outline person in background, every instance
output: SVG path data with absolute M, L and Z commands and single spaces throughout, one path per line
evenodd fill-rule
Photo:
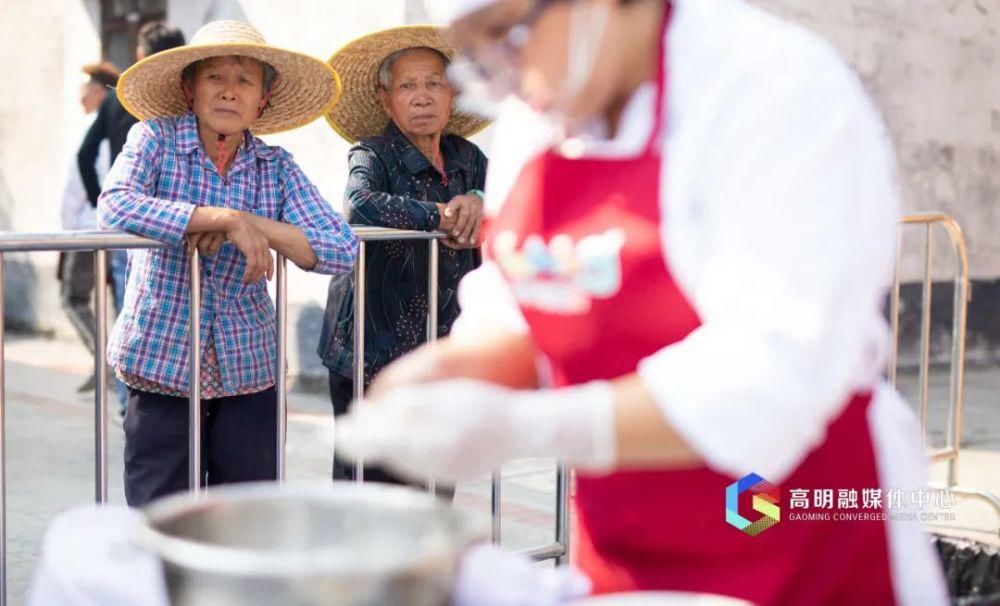
M 102 145 L 109 145 L 111 164 L 115 161 L 125 142 L 129 130 L 137 120 L 123 108 L 116 95 L 106 95 L 100 104 L 97 116 L 83 139 L 77 154 L 77 162 L 87 197 L 92 207 L 96 207 L 100 189 L 100 182 L 93 168 L 95 159 Z M 153 54 L 183 45 L 185 41 L 183 33 L 177 28 L 163 21 L 154 21 L 145 24 L 138 31 L 136 53 L 137 60 L 141 60 Z M 120 314 L 123 305 L 127 266 L 127 253 L 122 250 L 112 250 L 109 255 L 116 313 Z M 124 417 L 127 401 L 127 387 L 116 379 L 116 388 L 119 398 L 119 415 Z
M 71 322 L 86 347 L 93 355 L 95 347 L 95 317 L 91 305 L 91 295 L 94 289 L 94 254 L 90 252 L 67 252 L 60 254 L 58 276 L 61 282 L 60 293 L 62 304 Z M 89 199 L 75 159 L 68 171 L 61 206 L 61 227 L 66 230 L 92 230 L 97 228 L 96 209 Z M 88 80 L 80 86 L 80 103 L 86 116 L 95 113 L 117 84 L 119 70 L 111 63 L 104 62 L 84 66 L 82 70 Z M 91 171 L 99 178 L 104 178 L 110 165 L 108 145 L 104 143 L 92 159 Z M 95 378 L 92 373 L 79 388 L 78 393 L 94 389 Z
M 482 197 L 487 161 L 481 150 L 466 138 L 486 125 L 487 121 L 454 111 L 454 91 L 445 73 L 456 50 L 437 26 L 409 26 L 372 33 L 343 47 L 329 61 L 343 77 L 347 95 L 327 117 L 334 130 L 354 145 L 349 153 L 349 173 L 344 202 L 346 217 L 351 224 L 448 233 L 438 250 L 438 336 L 447 336 L 458 313 L 457 288 L 459 281 L 480 263 L 479 236 L 482 219 Z M 398 240 L 366 243 L 365 348 L 364 367 L 365 385 L 386 365 L 425 342 L 427 334 L 428 243 L 422 240 Z M 345 413 L 353 396 L 354 276 L 345 275 L 332 278 L 318 353 L 329 370 L 330 393 L 335 416 Z M 374 466 L 365 468 L 365 480 L 400 483 L 401 479 Z M 353 480 L 356 467 L 334 458 L 333 478 Z
M 917 493 L 926 487 L 927 460 L 917 419 L 883 377 L 889 332 L 882 310 L 893 273 L 900 204 L 891 142 L 860 80 L 827 42 L 742 0 L 435 0 L 478 69 L 468 72 L 500 103 L 486 199 L 491 215 L 483 265 L 461 285 L 462 314 L 449 338 L 401 359 L 377 378 L 363 402 L 336 425 L 339 451 L 414 477 L 470 478 L 520 458 L 556 458 L 575 468 L 573 563 L 587 573 L 595 593 L 678 591 L 724 595 L 762 606 L 947 605 L 941 564 L 918 517 Z M 909 496 L 896 509 L 881 500 L 894 490 Z
M 123 106 L 142 121 L 131 129 L 125 146 L 112 168 L 98 203 L 99 225 L 162 241 L 168 248 L 132 250 L 124 306 L 109 338 L 108 361 L 130 392 L 125 423 L 125 495 L 130 506 L 140 506 L 159 496 L 188 489 L 190 318 L 189 254 L 196 248 L 201 255 L 201 383 L 197 386 L 203 399 L 203 482 L 208 485 L 276 479 L 278 414 L 275 386 L 276 365 L 275 310 L 264 279 L 273 276 L 273 249 L 304 270 L 327 274 L 351 272 L 359 245 L 351 230 L 283 148 L 266 144 L 254 135 L 290 130 L 320 117 L 335 103 L 340 90 L 336 74 L 326 63 L 306 55 L 268 45 L 256 29 L 241 21 L 214 21 L 200 28 L 189 45 L 152 55 L 123 72 L 117 91 Z

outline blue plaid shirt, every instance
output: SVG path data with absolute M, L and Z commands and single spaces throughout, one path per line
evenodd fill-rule
M 116 370 L 139 376 L 169 388 L 187 390 L 189 371 L 189 278 L 185 241 L 188 222 L 195 206 L 229 207 L 295 225 L 303 231 L 319 260 L 314 272 L 330 274 L 352 271 L 358 248 L 357 240 L 344 220 L 320 194 L 285 150 L 267 145 L 247 133 L 227 175 L 222 178 L 201 146 L 193 113 L 181 117 L 149 120 L 134 125 L 124 148 L 110 172 L 97 206 L 101 228 L 119 229 L 171 244 L 167 249 L 130 251 L 128 277 L 124 306 L 109 338 L 108 361 Z M 264 278 L 250 284 L 241 283 L 246 261 L 237 248 L 227 243 L 215 255 L 201 259 L 201 334 L 213 334 L 225 394 L 274 383 L 275 362 L 275 313 Z

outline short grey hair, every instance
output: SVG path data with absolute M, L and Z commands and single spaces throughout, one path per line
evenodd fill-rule
M 429 47 L 410 47 L 393 52 L 383 59 L 378 68 L 378 84 L 381 89 L 388 92 L 391 88 L 392 69 L 397 61 L 403 57 L 414 52 L 423 51 L 430 51 L 439 57 L 445 70 L 450 65 L 451 61 L 447 55 L 437 49 Z

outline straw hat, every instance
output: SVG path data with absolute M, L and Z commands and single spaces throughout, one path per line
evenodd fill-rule
M 117 92 L 119 100 L 131 114 L 140 119 L 184 115 L 189 109 L 181 87 L 181 75 L 185 67 L 197 61 L 213 57 L 234 55 L 252 58 L 270 64 L 278 74 L 278 82 L 269 101 L 269 105 L 250 128 L 256 134 L 269 134 L 292 129 L 308 123 L 329 111 L 336 103 L 340 93 L 340 83 L 336 72 L 321 60 L 292 51 L 268 46 L 260 33 L 251 25 L 242 21 L 221 20 L 205 24 L 196 33 L 189 44 L 157 53 L 135 64 L 121 75 Z
M 434 48 L 453 60 L 458 53 L 458 49 L 446 35 L 444 28 L 426 25 L 415 25 L 388 29 L 366 35 L 349 43 L 336 52 L 328 62 L 341 76 L 345 93 L 340 103 L 326 114 L 327 121 L 338 134 L 351 143 L 363 138 L 380 134 L 390 120 L 378 100 L 378 70 L 384 58 L 397 51 L 414 47 Z M 485 128 L 490 122 L 480 117 L 453 111 L 445 132 L 467 137 Z

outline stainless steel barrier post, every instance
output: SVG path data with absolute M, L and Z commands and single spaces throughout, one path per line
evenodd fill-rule
M 4 297 L 4 255 L 0 251 L 0 606 L 5 606 L 7 602 L 7 560 L 6 553 L 7 543 L 6 520 L 6 412 L 5 381 L 4 322 L 4 313 L 2 313 Z
M 439 298 L 439 243 L 437 239 L 431 238 L 428 242 L 429 255 L 428 264 L 428 298 L 427 335 L 427 342 L 437 341 L 438 336 L 439 316 L 438 312 Z
M 930 343 L 931 327 L 932 275 L 932 226 L 929 222 L 926 227 L 924 270 L 922 296 L 923 304 L 921 318 L 919 374 L 919 402 L 921 426 L 926 432 L 929 408 Z
M 200 374 L 201 355 L 200 316 L 201 299 L 199 254 L 196 247 L 190 247 L 189 254 L 190 296 L 189 315 L 190 322 L 189 391 L 189 485 L 191 490 L 197 493 L 201 491 L 203 480 L 201 458 L 202 417 L 201 411 Z
M 354 345 L 353 349 L 354 373 L 354 399 L 359 402 L 364 398 L 364 344 L 365 296 L 366 289 L 365 256 L 366 249 L 365 240 L 359 241 L 359 247 L 355 270 L 354 309 Z M 355 464 L 355 481 L 364 483 L 364 460 L 357 460 Z
M 502 496 L 501 492 L 502 486 L 502 468 L 499 468 L 491 474 L 491 519 L 492 523 L 491 536 L 491 542 L 495 545 L 500 545 L 502 542 Z
M 954 286 L 951 362 L 949 386 L 948 428 L 945 448 L 931 451 L 929 455 L 932 462 L 945 462 L 947 466 L 946 483 L 932 483 L 931 487 L 963 496 L 975 498 L 987 502 L 1000 516 L 1000 498 L 989 492 L 977 488 L 958 485 L 957 471 L 961 447 L 962 420 L 964 399 L 964 374 L 967 307 L 970 293 L 968 251 L 965 239 L 960 227 L 954 219 L 943 213 L 925 213 L 903 217 L 902 225 L 926 225 L 925 260 L 922 289 L 921 330 L 919 368 L 921 426 L 926 437 L 929 386 L 930 356 L 931 290 L 932 275 L 931 262 L 932 225 L 940 225 L 946 232 L 956 260 L 956 274 Z M 893 332 L 892 352 L 888 374 L 895 386 L 898 366 L 900 290 L 900 268 L 897 262 L 890 309 Z
M 277 410 L 276 465 L 277 479 L 280 483 L 286 480 L 286 455 L 285 451 L 287 432 L 287 367 L 286 363 L 287 341 L 287 275 L 286 258 L 278 253 L 276 263 L 276 347 L 275 382 Z
M 545 545 L 520 551 L 520 554 L 536 561 L 542 561 L 554 559 L 557 566 L 568 562 L 570 546 L 570 533 L 569 512 L 567 507 L 569 495 L 570 471 L 566 465 L 558 462 L 557 466 L 556 485 L 555 530 L 555 542 Z
M 570 470 L 565 464 L 559 463 L 557 472 L 555 528 L 556 542 L 562 547 L 562 553 L 556 557 L 556 565 L 568 564 L 570 545 L 570 530 L 568 504 L 569 498 Z
M 439 244 L 437 239 L 431 238 L 428 242 L 428 291 L 427 296 L 428 306 L 426 339 L 428 343 L 436 341 L 438 337 L 439 273 Z M 437 490 L 435 478 L 429 478 L 427 485 L 428 491 L 432 494 L 436 494 Z
M 954 412 L 949 415 L 948 440 L 947 447 L 956 454 L 948 463 L 947 483 L 950 487 L 958 484 L 957 473 L 958 454 L 961 446 L 963 405 L 964 401 L 964 368 L 968 305 L 970 291 L 967 260 L 964 241 L 952 238 L 952 243 L 959 261 L 959 270 L 955 281 L 953 297 L 954 314 L 952 332 L 952 360 L 958 361 L 951 366 L 949 389 L 949 402 L 957 404 L 949 410 Z M 990 493 L 994 507 L 1000 515 L 1000 502 Z M 958 230 L 958 225 L 954 224 L 953 229 Z
M 902 253 L 902 230 L 898 230 L 896 244 L 896 267 L 890 297 L 891 345 L 888 366 L 886 373 L 890 383 L 895 389 L 897 382 L 899 336 L 900 282 L 901 278 L 899 269 L 899 265 Z
M 108 452 L 107 395 L 108 390 L 106 353 L 108 332 L 107 327 L 108 301 L 107 290 L 107 268 L 108 258 L 106 249 L 97 249 L 94 254 L 95 270 L 95 315 L 96 319 L 95 338 L 95 434 L 97 438 L 95 446 L 95 482 L 96 502 L 101 505 L 108 501 Z

